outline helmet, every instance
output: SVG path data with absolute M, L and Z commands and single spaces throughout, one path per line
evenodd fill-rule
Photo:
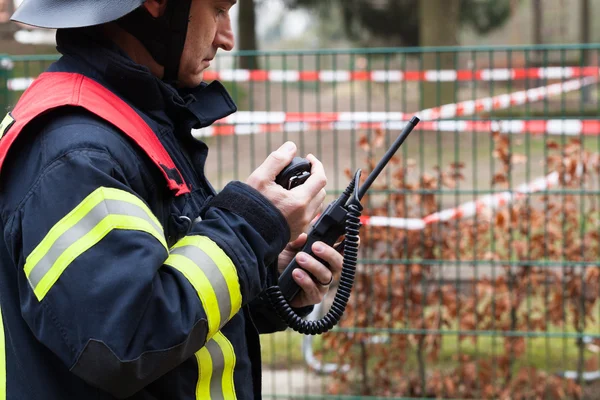
M 165 67 L 164 81 L 176 81 L 187 32 L 191 0 L 169 0 L 165 12 L 162 16 L 155 18 L 144 8 L 140 6 L 147 0 L 24 0 L 10 19 L 14 21 L 42 28 L 76 28 L 93 26 L 115 21 L 124 29 L 141 41 L 152 56 L 158 63 Z
M 146 0 L 29 0 L 24 0 L 14 13 L 11 20 L 38 27 L 47 28 L 70 28 L 83 27 L 97 25 L 116 20 L 125 15 L 131 12 L 143 4 Z

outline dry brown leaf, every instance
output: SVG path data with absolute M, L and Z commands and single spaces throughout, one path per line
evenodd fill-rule
M 375 129 L 374 138 L 374 148 L 380 148 L 383 146 L 385 139 L 385 135 L 382 129 Z
M 366 152 L 368 152 L 369 151 L 371 147 L 369 143 L 368 139 L 366 135 L 361 135 L 359 139 L 359 147 Z

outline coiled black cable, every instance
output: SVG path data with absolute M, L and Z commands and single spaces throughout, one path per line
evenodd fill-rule
M 278 286 L 273 286 L 267 289 L 266 293 L 273 307 L 286 324 L 295 331 L 307 335 L 316 335 L 324 333 L 333 328 L 341 319 L 348 303 L 354 282 L 358 255 L 361 208 L 355 204 L 347 205 L 348 211 L 345 228 L 345 237 L 343 245 L 343 266 L 337 292 L 329 311 L 324 317 L 316 321 L 309 321 L 303 320 L 300 316 L 295 313 L 282 293 Z

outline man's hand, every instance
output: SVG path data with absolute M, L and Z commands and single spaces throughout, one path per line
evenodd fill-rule
M 306 233 L 302 233 L 297 239 L 289 243 L 279 257 L 278 262 L 278 267 L 280 274 L 294 257 L 301 267 L 312 274 L 320 283 L 315 282 L 306 272 L 298 268 L 293 271 L 292 276 L 301 289 L 290 304 L 292 307 L 299 308 L 320 303 L 326 294 L 333 279 L 338 279 L 341 272 L 343 261 L 342 255 L 332 247 L 320 242 L 315 242 L 312 247 L 312 250 L 315 255 L 329 264 L 329 268 L 306 253 L 298 251 L 303 247 L 307 239 Z
M 246 183 L 263 194 L 268 199 L 280 210 L 289 225 L 291 238 L 297 238 L 321 210 L 326 195 L 325 188 L 327 181 L 322 163 L 310 154 L 306 157 L 311 163 L 311 175 L 303 184 L 288 190 L 275 183 L 275 178 L 292 160 L 296 153 L 296 145 L 292 142 L 286 142 L 282 147 L 271 153 L 268 157 L 248 178 Z

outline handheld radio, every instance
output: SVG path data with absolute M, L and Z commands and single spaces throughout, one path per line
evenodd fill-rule
M 317 240 L 332 246 L 342 235 L 346 235 L 342 243 L 344 260 L 340 280 L 337 291 L 329 312 L 321 319 L 317 321 L 306 321 L 296 314 L 288 303 L 296 296 L 300 289 L 292 277 L 292 271 L 297 268 L 301 268 L 297 263 L 294 258 L 281 274 L 277 286 L 273 286 L 267 289 L 268 298 L 279 316 L 285 321 L 288 326 L 299 333 L 312 335 L 325 333 L 338 323 L 344 312 L 349 299 L 354 281 L 355 270 L 358 257 L 358 246 L 361 212 L 363 208 L 360 201 L 371 185 L 412 131 L 421 120 L 414 116 L 406 126 L 362 185 L 359 188 L 361 172 L 359 168 L 348 186 L 339 198 L 330 203 L 308 232 L 307 240 L 301 251 L 309 254 L 321 262 L 327 264 L 315 256 L 312 250 L 312 246 Z M 276 182 L 285 188 L 290 189 L 304 182 L 310 175 L 310 163 L 306 160 L 296 156 L 293 161 L 278 175 Z

